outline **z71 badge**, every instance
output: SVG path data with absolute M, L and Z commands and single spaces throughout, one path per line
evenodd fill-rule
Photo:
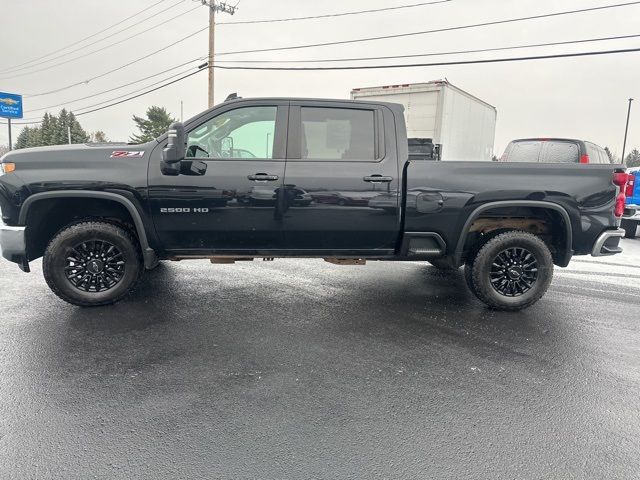
M 111 158 L 122 158 L 124 157 L 129 158 L 138 158 L 143 157 L 143 156 L 145 152 L 143 151 L 113 151 L 111 154 Z

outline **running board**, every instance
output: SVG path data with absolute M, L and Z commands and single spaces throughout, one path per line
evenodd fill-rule
M 337 265 L 365 265 L 367 260 L 360 258 L 324 258 L 325 262 L 331 263 Z

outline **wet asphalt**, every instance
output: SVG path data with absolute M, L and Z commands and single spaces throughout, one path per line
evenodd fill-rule
M 84 310 L 64 304 L 47 289 L 38 260 L 28 276 L 7 262 L 0 262 L 0 478 L 212 478 L 291 479 L 329 478 L 628 479 L 640 477 L 640 241 L 625 241 L 625 254 L 607 259 L 577 258 L 568 269 L 558 269 L 550 291 L 537 305 L 521 313 L 491 312 L 466 291 L 461 272 L 443 273 L 420 263 L 370 263 L 365 266 L 334 266 L 317 259 L 213 265 L 203 261 L 167 263 L 148 273 L 134 293 L 118 305 Z

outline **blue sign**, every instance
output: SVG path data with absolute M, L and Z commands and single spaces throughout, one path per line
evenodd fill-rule
M 23 111 L 22 96 L 8 93 L 0 92 L 0 117 L 14 119 L 18 119 L 23 118 Z

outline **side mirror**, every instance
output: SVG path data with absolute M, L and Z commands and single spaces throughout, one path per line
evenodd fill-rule
M 164 149 L 162 155 L 162 162 L 161 169 L 163 174 L 168 175 L 176 176 L 180 174 L 181 167 L 180 164 L 185 157 L 185 135 L 184 126 L 181 122 L 176 122 L 169 127 L 168 136 L 168 144 Z

